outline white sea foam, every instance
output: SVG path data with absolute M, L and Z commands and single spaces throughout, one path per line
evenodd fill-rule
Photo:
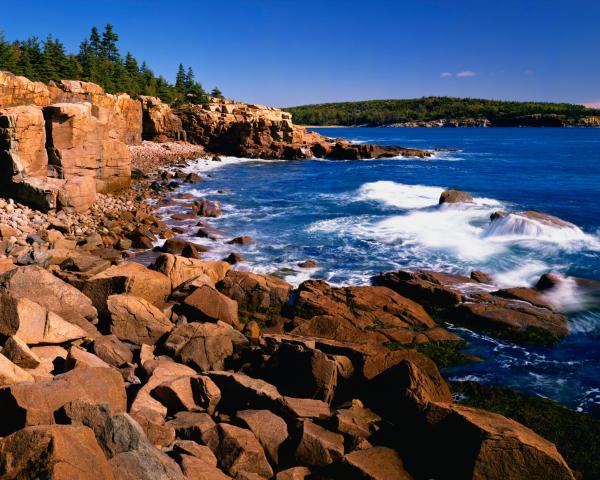
M 592 245 L 597 244 L 597 240 L 591 236 L 586 234 L 578 227 L 574 225 L 570 226 L 553 225 L 531 218 L 515 214 L 509 214 L 501 218 L 497 219 L 490 223 L 483 233 L 482 237 L 491 237 L 502 240 L 513 241 L 532 239 L 534 240 L 566 245 L 573 243 L 582 242 Z
M 200 158 L 192 161 L 182 170 L 187 173 L 198 173 L 207 172 L 230 165 L 245 163 L 255 163 L 282 162 L 287 160 L 276 160 L 254 159 L 226 156 L 220 156 L 220 161 L 216 161 L 209 158 Z
M 401 184 L 391 181 L 378 181 L 363 184 L 358 191 L 357 199 L 377 201 L 389 206 L 405 209 L 421 208 L 435 205 L 439 202 L 439 198 L 444 189 L 440 187 L 435 187 L 420 185 L 409 185 Z
M 519 286 L 529 287 L 539 279 L 541 275 L 549 271 L 550 267 L 548 264 L 540 260 L 529 260 L 524 262 L 519 266 L 514 267 L 507 270 L 497 272 L 493 275 L 494 283 L 500 287 L 504 288 L 513 287 L 521 287 Z

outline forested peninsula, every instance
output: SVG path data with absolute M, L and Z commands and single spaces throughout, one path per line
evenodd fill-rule
M 326 126 L 330 125 L 353 126 L 458 127 L 535 126 L 561 127 L 566 126 L 600 126 L 600 110 L 588 108 L 582 105 L 563 103 L 523 102 L 447 97 L 423 97 L 416 99 L 397 99 L 315 104 L 284 108 L 293 115 L 294 122 L 303 125 Z

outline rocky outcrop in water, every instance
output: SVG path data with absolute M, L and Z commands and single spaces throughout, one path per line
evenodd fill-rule
M 292 124 L 291 114 L 275 108 L 226 100 L 213 99 L 208 105 L 186 106 L 178 109 L 177 114 L 181 119 L 183 128 L 186 132 L 189 141 L 203 145 L 209 151 L 226 155 L 253 158 L 278 158 L 293 159 L 314 158 L 353 159 L 391 157 L 401 155 L 423 157 L 429 156 L 430 152 L 420 150 L 397 147 L 384 147 L 366 144 L 356 144 L 340 139 L 331 139 Z

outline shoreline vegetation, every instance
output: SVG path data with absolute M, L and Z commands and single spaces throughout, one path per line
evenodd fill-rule
M 294 123 L 316 127 L 334 126 L 399 127 L 565 127 L 569 126 L 592 127 L 600 127 L 600 110 L 588 108 L 584 106 L 564 103 L 526 102 L 503 101 L 480 99 L 445 97 L 424 97 L 419 99 L 393 100 L 376 100 L 305 105 L 282 108 L 292 114 Z
M 445 328 L 444 319 L 459 320 L 517 341 L 551 344 L 568 334 L 567 318 L 545 301 L 546 294 L 565 280 L 548 274 L 533 288 L 494 289 L 484 272 L 472 272 L 470 277 L 421 270 L 389 272 L 373 277 L 371 285 L 334 287 L 321 280 L 308 280 L 295 287 L 279 277 L 235 269 L 250 236 L 230 238 L 210 222 L 221 214 L 222 204 L 181 190 L 182 185 L 199 183 L 212 174 L 187 169 L 193 160 L 225 165 L 219 155 L 266 159 L 338 158 L 351 159 L 432 155 L 429 151 L 359 144 L 327 138 L 294 125 L 288 112 L 209 96 L 208 103 L 172 106 L 155 97 L 108 94 L 95 83 L 63 80 L 44 84 L 0 71 L 0 144 L 5 168 L 0 205 L 0 297 L 5 315 L 1 318 L 0 395 L 6 413 L 0 425 L 0 463 L 8 478 L 53 476 L 59 463 L 66 479 L 94 470 L 97 480 L 117 477 L 179 480 L 198 478 L 413 478 L 517 480 L 538 477 L 573 480 L 581 473 L 585 479 L 595 479 L 594 461 L 574 453 L 572 431 L 543 429 L 527 416 L 510 420 L 512 397 L 482 409 L 478 398 L 459 389 L 475 406 L 458 403 L 439 369 L 457 362 L 478 361 L 461 355 L 462 339 Z M 586 425 L 586 438 L 598 442 L 597 423 L 590 417 L 563 409 L 556 412 L 557 423 Z M 491 222 L 513 215 L 560 228 L 572 228 L 567 222 L 538 212 L 497 212 Z M 232 252 L 220 261 L 202 259 L 212 240 L 225 239 Z M 469 193 L 452 190 L 443 193 L 439 204 L 473 201 Z M 207 242 L 197 243 L 179 237 L 191 233 Z M 594 282 L 573 278 L 587 288 L 598 288 Z

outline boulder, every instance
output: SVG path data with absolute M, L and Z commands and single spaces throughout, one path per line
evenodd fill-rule
M 122 376 L 118 371 L 107 368 L 80 368 L 58 375 L 52 380 L 33 383 L 20 383 L 0 388 L 0 400 L 6 416 L 0 427 L 1 434 L 5 435 L 28 426 L 54 424 L 54 413 L 61 407 L 72 400 L 81 399 L 96 403 L 105 403 L 111 406 L 114 412 L 120 413 L 126 411 L 126 402 L 125 387 Z
M 227 359 L 234 354 L 234 339 L 238 334 L 228 325 L 220 322 L 216 324 L 192 322 L 175 328 L 169 335 L 164 346 L 180 361 L 201 371 L 222 370 Z
M 304 467 L 293 467 L 282 471 L 278 472 L 276 476 L 276 480 L 303 480 L 310 476 L 311 472 L 308 468 Z
M 427 426 L 422 429 L 420 435 L 421 441 L 414 440 L 414 447 L 424 449 L 419 456 L 419 469 L 427 478 L 452 479 L 459 478 L 516 480 L 526 478 L 567 479 L 573 480 L 575 477 L 554 445 L 519 423 L 497 414 L 474 408 L 447 403 L 436 402 L 429 405 L 426 412 Z M 437 460 L 433 463 L 426 451 L 438 451 Z M 458 437 L 461 441 L 455 442 Z
M 110 315 L 109 327 L 111 334 L 115 335 L 119 340 L 128 341 L 137 345 L 147 344 L 152 345 L 156 343 L 159 339 L 172 330 L 174 326 L 162 311 L 143 298 L 132 295 L 128 295 L 119 294 L 109 296 L 107 302 L 107 308 Z
M 220 405 L 220 410 L 233 412 L 249 408 L 254 409 L 267 409 L 272 411 L 276 411 L 281 408 L 283 402 L 283 398 L 276 387 L 260 379 L 250 377 L 242 372 L 211 371 L 206 374 L 211 378 L 221 391 L 222 397 Z
M 199 406 L 196 402 L 194 392 L 192 388 L 191 377 L 187 376 L 181 376 L 167 379 L 155 387 L 152 391 L 152 396 L 160 401 L 168 410 L 168 412 L 176 412 L 184 410 L 189 411 L 198 410 Z
M 216 466 L 216 460 L 214 465 L 210 464 L 203 460 L 189 455 L 181 455 L 181 467 L 187 479 L 218 480 L 231 480 L 231 477 L 225 474 L 219 469 Z
M 8 292 L 13 298 L 26 298 L 34 302 L 59 316 L 63 319 L 80 327 L 87 331 L 94 330 L 87 320 L 94 321 L 97 317 L 97 312 L 90 299 L 76 288 L 59 279 L 43 268 L 36 266 L 26 266 L 9 271 L 0 276 L 0 292 Z
M 196 403 L 201 407 L 205 409 L 211 416 L 215 411 L 221 399 L 221 394 L 220 390 L 214 382 L 207 376 L 201 375 L 192 377 L 192 389 Z
M 378 423 L 381 422 L 381 417 L 371 410 L 363 406 L 359 400 L 353 400 L 351 404 L 348 408 L 343 408 L 336 411 L 334 419 L 337 431 L 343 434 L 355 437 L 368 438 L 378 429 Z
M 24 428 L 0 440 L 0 463 L 3 478 L 14 479 L 45 478 L 59 480 L 88 480 L 93 471 L 93 478 L 100 480 L 110 480 L 114 478 L 112 470 L 104 454 L 98 444 L 92 430 L 82 425 L 41 425 Z
M 238 307 L 237 302 L 224 295 L 214 288 L 209 285 L 202 285 L 193 291 L 193 293 L 186 297 L 183 303 L 187 317 L 192 320 L 215 322 L 221 321 L 241 330 L 241 325 L 238 319 Z
M 221 208 L 219 202 L 214 202 L 204 199 L 202 199 L 194 202 L 194 210 L 197 211 L 197 215 L 203 217 L 218 217 L 222 215 Z
M 30 349 L 26 343 L 14 334 L 7 339 L 2 349 L 2 355 L 4 356 L 20 367 L 30 369 L 34 369 L 40 365 L 40 358 Z
M 66 321 L 58 315 L 27 298 L 15 298 L 5 293 L 0 293 L 0 333 L 4 335 L 16 335 L 26 344 L 36 344 L 61 343 L 86 337 L 88 333 L 77 325 Z M 87 321 L 82 319 L 82 323 Z
M 214 421 L 209 414 L 202 412 L 180 412 L 175 415 L 173 419 L 167 423 L 174 428 L 179 439 L 190 440 L 208 445 L 210 440 L 213 435 L 216 425 Z
M 342 435 L 330 431 L 316 424 L 309 420 L 304 420 L 301 439 L 296 451 L 296 459 L 298 463 L 311 467 L 325 467 L 340 459 L 344 456 L 344 439 Z
M 32 382 L 34 379 L 32 375 L 11 361 L 4 355 L 0 354 L 0 386 L 2 387 L 22 382 Z
M 279 450 L 288 437 L 288 430 L 285 421 L 280 417 L 268 410 L 243 410 L 237 412 L 236 417 L 253 433 L 260 443 L 272 465 L 279 465 Z
M 167 408 L 159 401 L 155 399 L 152 395 L 154 389 L 166 381 L 182 377 L 189 377 L 193 376 L 197 373 L 187 366 L 166 360 L 150 360 L 144 364 L 144 369 L 149 368 L 148 380 L 137 393 L 130 407 L 130 413 L 134 415 L 144 411 L 152 411 L 157 413 L 164 419 L 167 413 Z
M 238 302 L 240 313 L 243 317 L 248 319 L 252 318 L 254 313 L 264 314 L 268 318 L 280 315 L 283 308 L 287 303 L 293 286 L 282 280 L 276 277 L 256 274 L 249 272 L 245 272 L 230 270 L 225 277 L 216 285 L 218 290 L 230 298 Z
M 213 284 L 223 279 L 228 271 L 232 267 L 226 262 L 209 262 L 196 259 L 179 256 L 166 253 L 159 256 L 150 268 L 159 272 L 167 276 L 171 283 L 171 288 L 174 290 L 186 282 L 202 275 L 208 276 Z
M 77 346 L 72 346 L 70 349 L 64 365 L 64 370 L 67 371 L 79 368 L 110 368 L 112 367 L 95 355 Z
M 252 432 L 248 430 L 224 423 L 219 423 L 215 430 L 215 434 L 218 435 L 218 443 L 212 447 L 221 467 L 228 473 L 234 476 L 240 472 L 249 472 L 257 474 L 264 478 L 271 478 L 273 475 L 273 471 L 266 458 L 263 450 L 260 444 Z
M 106 313 L 108 296 L 115 294 L 126 294 L 140 297 L 156 306 L 162 306 L 171 291 L 171 283 L 167 277 L 161 273 L 149 269 L 141 264 L 133 262 L 124 262 L 113 266 L 94 276 L 85 282 L 82 288 L 82 292 L 89 297 L 100 312 Z
M 126 413 L 113 413 L 108 405 L 95 405 L 78 399 L 65 405 L 60 414 L 74 424 L 81 424 L 93 430 L 100 446 L 109 460 L 116 478 L 138 478 L 184 480 L 178 465 L 169 457 L 150 443 L 141 426 L 131 417 Z
M 348 478 L 358 478 L 372 480 L 386 480 L 390 479 L 405 480 L 412 480 L 413 478 L 405 469 L 402 460 L 397 451 L 391 448 L 385 447 L 374 447 L 363 450 L 357 450 L 344 456 L 343 461 L 344 465 L 347 466 Z
M 124 343 L 120 341 L 118 337 L 114 335 L 108 335 L 104 336 L 100 336 L 94 339 L 93 348 L 95 354 L 101 359 L 114 367 L 120 367 L 133 361 L 133 353 Z
M 457 190 L 450 189 L 444 191 L 441 195 L 439 200 L 439 204 L 452 203 L 470 203 L 474 202 L 474 199 L 469 193 Z
M 284 413 L 288 419 L 327 419 L 332 416 L 329 404 L 321 400 L 306 398 L 299 398 L 284 396 L 279 399 L 279 403 L 282 408 Z

